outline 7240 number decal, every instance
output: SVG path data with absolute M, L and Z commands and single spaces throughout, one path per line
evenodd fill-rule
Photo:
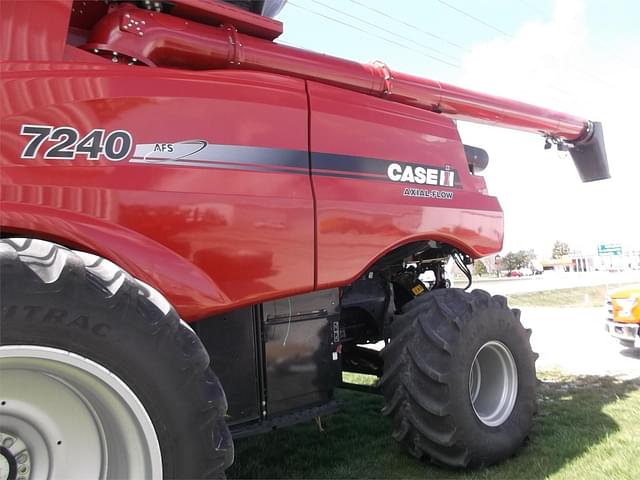
M 66 126 L 58 127 L 39 125 L 22 125 L 20 134 L 31 137 L 21 154 L 21 158 L 28 159 L 35 159 L 45 142 L 56 142 L 44 151 L 43 159 L 66 160 L 72 160 L 82 155 L 91 160 L 97 160 L 102 156 L 111 161 L 119 161 L 125 159 L 130 153 L 132 146 L 132 137 L 129 132 L 122 130 L 115 130 L 108 133 L 103 129 L 94 129 L 81 138 L 78 131 L 74 128 Z

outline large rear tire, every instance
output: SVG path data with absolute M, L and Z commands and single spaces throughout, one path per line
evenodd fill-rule
M 4 446 L 2 462 L 28 478 L 203 478 L 223 477 L 225 468 L 233 462 L 233 444 L 224 419 L 227 407 L 225 396 L 220 383 L 209 367 L 209 356 L 198 338 L 157 291 L 133 278 L 111 262 L 93 255 L 74 251 L 49 242 L 27 239 L 2 239 L 0 243 L 0 296 L 2 303 L 0 322 L 0 435 Z
M 528 435 L 536 406 L 536 389 L 535 356 L 529 344 L 530 330 L 525 330 L 519 321 L 520 311 L 508 308 L 506 298 L 478 290 L 468 293 L 458 289 L 440 289 L 425 294 L 408 303 L 401 314 L 396 316 L 391 325 L 391 341 L 383 351 L 384 374 L 380 381 L 386 402 L 383 413 L 393 419 L 393 436 L 418 457 L 428 457 L 434 462 L 454 467 L 477 467 L 490 465 L 514 454 Z

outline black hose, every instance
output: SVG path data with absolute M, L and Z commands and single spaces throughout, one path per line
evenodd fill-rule
M 468 282 L 464 289 L 466 290 L 471 286 L 472 282 L 472 274 L 467 266 L 464 262 L 460 253 L 454 253 L 452 256 L 456 264 L 466 277 Z

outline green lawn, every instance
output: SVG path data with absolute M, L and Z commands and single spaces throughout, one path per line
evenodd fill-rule
M 491 468 L 465 472 L 436 467 L 416 460 L 407 453 L 391 438 L 389 421 L 381 416 L 382 398 L 376 395 L 340 390 L 337 396 L 343 404 L 343 411 L 325 420 L 325 431 L 321 433 L 313 422 L 269 434 L 236 441 L 236 463 L 228 472 L 229 478 L 434 478 L 479 479 L 505 478 L 524 479 L 539 478 L 572 479 L 605 478 L 609 480 L 640 478 L 640 379 L 623 381 L 610 377 L 573 377 L 554 372 L 540 372 L 539 412 L 535 419 L 530 439 L 515 457 Z
M 625 381 L 609 376 L 570 376 L 557 372 L 539 372 L 539 408 L 529 440 L 514 457 L 490 468 L 468 471 L 452 470 L 416 460 L 390 437 L 390 420 L 381 416 L 382 398 L 376 395 L 338 389 L 337 397 L 344 407 L 341 412 L 325 420 L 325 429 L 321 433 L 314 422 L 256 437 L 236 441 L 236 463 L 227 473 L 230 478 L 371 478 L 502 479 L 595 479 L 618 480 L 640 478 L 640 378 Z M 602 306 L 607 286 L 600 286 L 513 295 L 508 298 L 510 306 Z M 374 377 L 348 375 L 348 381 L 356 383 L 371 383 Z

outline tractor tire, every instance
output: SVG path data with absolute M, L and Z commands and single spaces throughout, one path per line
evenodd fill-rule
M 427 458 L 435 463 L 458 468 L 487 466 L 513 455 L 529 434 L 532 418 L 536 410 L 536 388 L 535 355 L 531 349 L 529 339 L 531 332 L 521 326 L 519 309 L 508 309 L 506 298 L 478 290 L 468 293 L 460 289 L 440 289 L 422 295 L 406 304 L 401 314 L 394 317 L 391 326 L 391 339 L 383 351 L 384 371 L 379 383 L 386 399 L 383 414 L 391 417 L 393 424 L 393 437 L 405 445 L 418 458 Z
M 108 260 L 40 240 L 14 238 L 0 240 L 0 296 L 1 300 L 0 333 L 0 463 L 16 472 L 18 478 L 54 478 L 77 479 L 100 478 L 220 478 L 233 460 L 233 443 L 225 421 L 227 403 L 221 384 L 209 367 L 209 356 L 196 334 L 157 291 L 134 278 Z

